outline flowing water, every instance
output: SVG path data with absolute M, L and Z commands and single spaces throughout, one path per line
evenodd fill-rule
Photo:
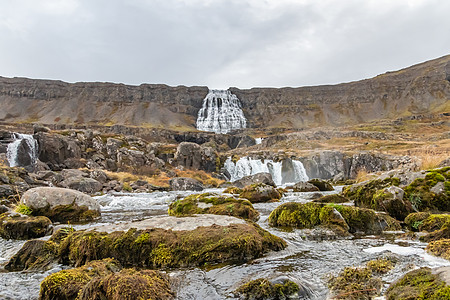
M 450 265 L 448 261 L 428 255 L 424 250 L 426 244 L 412 241 L 396 240 L 392 235 L 380 236 L 368 236 L 357 239 L 334 239 L 313 238 L 310 232 L 303 230 L 294 230 L 289 232 L 270 227 L 267 223 L 269 213 L 280 204 L 291 201 L 308 202 L 312 193 L 294 193 L 290 192 L 277 203 L 259 203 L 254 205 L 261 215 L 258 225 L 287 241 L 288 247 L 283 251 L 267 253 L 264 257 L 240 264 L 224 264 L 206 268 L 191 268 L 168 271 L 173 283 L 173 288 L 177 294 L 177 299 L 234 299 L 232 291 L 245 282 L 262 277 L 278 280 L 289 279 L 299 284 L 302 288 L 298 299 L 326 299 L 328 291 L 326 284 L 326 276 L 331 273 L 335 274 L 346 266 L 357 266 L 387 254 L 396 256 L 399 261 L 393 271 L 384 276 L 385 286 L 414 267 Z M 113 194 L 96 197 L 102 208 L 102 217 L 99 222 L 89 225 L 76 225 L 74 229 L 82 229 L 94 225 L 136 220 L 167 214 L 168 205 L 178 197 L 183 197 L 194 192 L 155 192 L 138 194 Z M 37 299 L 39 291 L 39 283 L 49 274 L 67 267 L 60 265 L 46 272 L 0 272 L 0 299 Z M 23 245 L 24 241 L 9 241 L 0 239 L 0 265 L 5 264 L 12 255 Z M 214 189 L 207 192 L 221 192 L 221 189 Z M 335 193 L 336 191 L 323 194 Z
M 228 90 L 210 90 L 203 102 L 202 108 L 198 111 L 197 126 L 197 130 L 219 133 L 227 133 L 236 129 L 246 128 L 246 119 L 242 110 L 240 100 Z
M 19 151 L 24 142 L 27 151 L 26 155 L 30 156 L 29 157 L 28 161 L 30 165 L 34 165 L 37 159 L 38 150 L 38 146 L 37 142 L 32 135 L 27 134 L 13 133 L 14 141 L 8 144 L 7 151 L 7 157 L 10 167 L 20 166 L 19 157 Z

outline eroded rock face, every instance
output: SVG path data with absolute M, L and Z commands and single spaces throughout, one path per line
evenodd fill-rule
M 33 188 L 24 193 L 21 200 L 24 204 L 32 209 L 34 215 L 44 215 L 54 221 L 63 222 L 75 222 L 92 220 L 100 215 L 100 207 L 96 200 L 85 194 L 71 189 L 48 187 L 40 187 L 36 188 Z
M 217 168 L 216 164 L 217 154 L 211 147 L 206 147 L 199 145 L 195 143 L 183 142 L 178 145 L 177 150 L 175 155 L 175 159 L 178 165 L 188 168 L 203 170 L 210 172 L 215 172 Z

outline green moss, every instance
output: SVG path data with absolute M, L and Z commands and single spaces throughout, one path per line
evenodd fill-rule
M 239 197 L 247 199 L 251 202 L 254 203 L 274 201 L 278 201 L 283 195 L 275 188 L 266 184 L 262 183 L 256 183 L 245 187 L 240 194 Z
M 420 231 L 424 230 L 430 232 L 442 229 L 443 227 L 446 223 L 450 223 L 450 214 L 432 214 L 427 217 L 427 218 L 423 220 L 422 224 L 419 228 Z
M 426 212 L 419 212 L 415 213 L 412 213 L 407 216 L 404 221 L 410 230 L 416 231 L 421 230 L 421 224 L 422 226 L 424 220 L 428 218 L 430 215 L 430 213 Z
M 16 206 L 15 211 L 21 214 L 27 215 L 31 215 L 33 210 L 29 207 L 26 205 L 22 203 L 20 203 Z
M 41 270 L 46 269 L 56 260 L 58 252 L 58 245 L 52 241 L 30 240 L 25 243 L 22 247 L 9 261 L 4 268 L 9 271 L 36 270 Z
M 291 281 L 287 280 L 282 283 L 274 284 L 268 280 L 263 278 L 253 280 L 239 287 L 235 292 L 239 295 L 241 299 L 263 300 L 267 299 L 280 300 L 289 299 L 293 296 L 297 294 L 300 289 L 298 285 Z
M 76 231 L 62 241 L 58 252 L 62 263 L 78 266 L 92 260 L 114 257 L 126 266 L 155 267 L 201 266 L 207 263 L 220 263 L 232 260 L 243 261 L 260 256 L 270 250 L 282 250 L 286 245 L 282 239 L 272 235 L 255 224 L 235 224 L 228 226 L 220 226 L 200 227 L 191 231 L 178 231 L 164 230 L 159 228 L 144 230 L 131 229 L 126 232 L 114 232 L 109 234 L 102 232 L 88 232 Z
M 432 273 L 430 268 L 420 268 L 406 274 L 401 278 L 392 284 L 387 290 L 386 295 L 387 300 L 395 300 L 418 299 L 449 299 L 447 298 L 441 298 L 442 295 L 449 295 L 449 286 L 444 283 L 438 276 Z
M 231 186 L 227 188 L 222 192 L 225 193 L 234 194 L 239 195 L 242 191 L 242 189 L 237 187 Z
M 387 273 L 394 268 L 394 266 L 391 260 L 383 258 L 379 258 L 381 259 L 373 260 L 369 261 L 366 265 L 373 273 L 380 274 L 385 274 Z
M 433 241 L 428 244 L 426 250 L 433 255 L 442 257 L 448 260 L 450 260 L 450 239 L 440 239 L 442 240 Z
M 79 206 L 74 203 L 70 204 L 64 205 L 59 205 L 52 208 L 48 206 L 43 208 L 33 210 L 32 214 L 35 216 L 45 216 L 54 222 L 66 223 L 69 222 L 78 223 L 82 223 L 92 221 L 96 219 L 100 216 L 100 212 L 95 210 L 91 210 L 86 206 Z
M 373 276 L 371 269 L 366 267 L 362 268 L 347 267 L 337 275 L 330 278 L 328 285 L 331 291 L 337 299 L 370 299 L 379 294 L 382 286 L 382 282 L 380 278 Z
M 333 191 L 334 189 L 332 185 L 326 181 L 321 179 L 312 179 L 307 182 L 315 186 L 320 190 L 318 191 Z
M 174 216 L 187 216 L 195 214 L 207 214 L 228 215 L 254 221 L 258 220 L 259 214 L 248 200 L 235 198 L 212 193 L 205 193 L 201 194 L 194 194 L 184 198 L 185 199 L 179 199 L 169 205 L 168 214 Z
M 14 214 L 5 213 L 0 216 L 0 237 L 7 239 L 20 239 L 25 240 L 29 239 L 42 237 L 51 232 L 51 228 L 50 227 L 52 223 L 47 217 L 43 216 L 25 216 Z
M 133 190 L 129 183 L 128 182 L 124 182 L 123 185 L 122 189 L 125 191 L 130 192 L 134 191 Z
M 333 194 L 331 195 L 326 195 L 321 197 L 317 199 L 314 199 L 313 202 L 326 203 L 343 203 L 351 201 L 345 197 L 338 194 Z
M 279 206 L 274 210 L 270 214 L 268 219 L 270 226 L 285 227 L 308 228 L 312 228 L 320 224 L 320 213 L 323 206 L 319 204 L 313 203 L 308 203 L 304 204 L 293 202 L 288 202 L 290 203 L 285 203 Z
M 376 204 L 374 201 L 374 195 L 381 190 L 387 187 L 392 186 L 398 186 L 400 182 L 398 178 L 391 177 L 383 180 L 379 179 L 372 180 L 368 182 L 345 187 L 342 192 L 343 195 L 352 201 L 354 201 L 356 206 L 361 207 L 376 209 Z

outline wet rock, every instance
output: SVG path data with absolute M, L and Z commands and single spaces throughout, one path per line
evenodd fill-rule
M 407 273 L 399 279 L 390 285 L 386 292 L 386 300 L 407 299 L 447 299 L 450 294 L 450 285 L 442 279 L 438 274 L 434 274 L 433 270 L 427 267 L 423 267 Z
M 170 179 L 169 183 L 171 190 L 177 190 L 184 191 L 189 190 L 198 191 L 202 191 L 204 188 L 203 184 L 199 181 L 195 179 L 186 177 L 178 177 Z
M 41 215 L 46 216 L 53 221 L 60 222 L 77 222 L 90 221 L 100 216 L 100 207 L 96 200 L 87 195 L 75 190 L 51 187 L 37 187 L 29 190 L 22 195 L 22 203 L 31 208 L 33 212 L 33 215 Z
M 232 184 L 237 187 L 239 188 L 243 188 L 252 184 L 261 183 L 275 187 L 277 186 L 274 182 L 270 173 L 258 173 L 258 174 L 246 176 L 240 179 L 233 182 Z
M 312 192 L 319 191 L 319 188 L 316 186 L 310 183 L 301 181 L 301 182 L 296 183 L 293 187 L 292 185 L 292 190 L 295 192 Z
M 56 261 L 57 255 L 57 245 L 53 242 L 49 241 L 37 240 L 30 240 L 25 243 L 22 247 L 8 262 L 5 266 L 5 269 L 9 271 L 36 270 L 42 270 L 49 269 L 52 264 Z
M 46 235 L 51 233 L 52 229 L 51 225 L 52 223 L 47 217 L 43 216 L 38 216 L 36 217 L 23 215 L 16 213 L 5 213 L 0 216 L 0 236 L 5 239 L 19 239 L 23 240 L 42 237 Z
M 408 214 L 414 211 L 411 202 L 404 199 L 404 191 L 400 188 L 395 186 L 391 186 L 379 191 L 373 196 L 374 208 L 380 210 L 387 212 L 391 216 L 399 220 L 404 220 Z
M 278 190 L 272 186 L 262 183 L 255 183 L 257 184 L 252 184 L 243 188 L 242 192 L 241 192 L 238 197 L 248 199 L 252 203 L 267 202 L 274 201 L 278 201 L 282 197 L 282 193 Z
M 183 199 L 179 199 L 170 204 L 168 212 L 170 216 L 187 216 L 195 214 L 208 214 L 227 215 L 250 220 L 256 222 L 259 218 L 259 214 L 248 200 L 244 199 L 238 199 L 217 194 L 211 193 L 205 193 L 203 194 L 197 194 L 191 195 Z
M 199 215 L 195 217 L 158 217 L 138 222 L 110 225 L 99 227 L 89 231 L 76 231 L 62 241 L 59 251 L 63 263 L 79 266 L 91 260 L 114 257 L 124 265 L 155 268 L 160 267 L 175 267 L 194 266 L 231 261 L 244 261 L 258 257 L 271 250 L 282 250 L 286 245 L 284 241 L 262 229 L 254 223 L 246 223 L 241 219 L 228 216 L 210 215 Z
M 328 182 L 324 180 L 315 178 L 317 179 L 312 179 L 307 182 L 307 183 L 311 184 L 315 186 L 320 190 L 318 191 L 333 191 L 334 189 L 332 185 Z

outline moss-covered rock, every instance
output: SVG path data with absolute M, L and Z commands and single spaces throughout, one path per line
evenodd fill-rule
M 333 187 L 328 181 L 320 179 L 315 178 L 308 181 L 307 182 L 315 186 L 320 190 L 318 191 L 333 191 L 334 189 Z
M 350 201 L 350 200 L 343 196 L 338 194 L 334 194 L 330 195 L 326 195 L 321 197 L 317 199 L 314 199 L 313 202 L 324 203 L 345 203 Z
M 51 233 L 52 229 L 52 223 L 49 218 L 42 216 L 38 216 L 36 217 L 23 215 L 16 213 L 7 213 L 0 215 L 0 237 L 7 239 L 29 239 L 42 237 L 46 235 Z
M 58 251 L 58 245 L 52 241 L 32 240 L 26 242 L 22 247 L 9 261 L 5 266 L 5 269 L 9 271 L 36 270 L 41 270 L 46 269 L 57 259 Z
M 250 220 L 257 221 L 259 217 L 259 213 L 255 210 L 250 202 L 245 199 L 238 199 L 217 194 L 211 193 L 205 193 L 203 194 L 193 194 L 183 199 L 179 199 L 169 205 L 168 213 L 172 216 L 186 216 L 196 214 L 207 214 L 228 215 Z
M 445 283 L 437 274 L 434 274 L 430 268 L 425 267 L 409 272 L 395 282 L 391 284 L 386 293 L 386 299 L 389 300 L 424 299 L 431 300 L 450 299 L 450 286 Z
M 423 220 L 423 221 L 420 227 L 419 226 L 419 230 L 424 230 L 430 232 L 442 229 L 443 227 L 446 223 L 450 223 L 450 214 L 432 214 Z
M 41 283 L 39 299 L 41 300 L 60 299 L 75 300 L 84 286 L 88 284 L 93 278 L 106 276 L 115 272 L 122 268 L 116 260 L 109 258 L 101 261 L 93 261 L 81 267 L 67 270 L 63 270 L 52 274 L 46 277 Z
M 372 270 L 367 267 L 358 268 L 352 267 L 347 267 L 337 275 L 330 278 L 328 285 L 332 294 L 334 295 L 336 299 L 342 299 L 355 300 L 370 299 L 379 294 L 382 286 L 382 282 L 380 278 L 373 275 Z
M 80 291 L 76 300 L 106 299 L 117 300 L 152 299 L 159 300 L 173 299 L 175 295 L 171 290 L 168 276 L 158 271 L 152 270 L 144 270 L 138 271 L 134 269 L 124 269 L 120 271 L 103 277 L 96 277 L 90 280 Z
M 412 213 L 407 216 L 404 221 L 408 228 L 413 231 L 417 231 L 421 230 L 421 224 L 422 226 L 424 220 L 428 218 L 430 215 L 430 213 L 426 212 L 415 212 L 417 213 Z
M 410 184 L 404 188 L 405 192 L 405 196 L 417 210 L 429 210 L 450 211 L 450 176 L 448 171 L 450 167 L 447 167 L 439 169 L 431 170 L 426 173 L 425 178 L 419 178 L 415 180 Z M 443 186 L 442 190 L 434 188 L 439 184 Z
M 377 192 L 387 187 L 392 186 L 398 186 L 400 182 L 399 178 L 391 177 L 390 178 L 380 179 L 376 179 L 360 183 L 345 187 L 342 191 L 343 196 L 355 202 L 355 205 L 361 207 L 374 208 L 373 197 Z
M 424 236 L 422 236 L 421 235 L 420 240 L 427 242 L 435 241 L 443 239 L 450 239 L 450 222 L 448 221 L 445 223 L 444 223 L 440 229 L 433 231 Z
M 245 187 L 239 196 L 242 198 L 248 199 L 250 202 L 255 203 L 264 202 L 277 201 L 283 196 L 277 189 L 272 186 L 262 183 L 256 183 Z
M 154 268 L 159 267 L 169 267 L 200 266 L 206 264 L 220 263 L 230 261 L 244 261 L 258 257 L 271 250 L 281 250 L 287 245 L 283 240 L 262 229 L 254 223 L 246 224 L 232 224 L 228 226 L 222 226 L 214 225 L 206 227 L 198 227 L 194 230 L 175 231 L 156 228 L 141 230 L 133 228 L 127 231 L 116 231 L 111 233 L 92 231 L 77 231 L 70 234 L 61 243 L 59 251 L 60 259 L 63 263 L 78 266 L 82 265 L 89 261 L 111 257 L 116 258 L 122 265 Z
M 294 192 L 312 192 L 319 191 L 319 188 L 311 183 L 301 181 L 297 183 L 291 187 Z
M 295 283 L 291 281 L 287 280 L 282 283 L 273 283 L 266 279 L 262 278 L 253 280 L 241 286 L 234 292 L 240 296 L 240 299 L 251 300 L 274 300 L 295 299 L 297 294 L 300 290 L 299 286 Z
M 433 241 L 428 244 L 426 250 L 433 255 L 442 257 L 448 260 L 450 260 L 450 239 L 440 239 L 442 240 Z
M 304 204 L 293 202 L 285 203 L 276 208 L 269 216 L 268 221 L 271 226 L 303 228 L 312 228 L 316 226 L 323 225 L 334 230 L 338 229 L 338 232 L 342 233 L 342 230 L 352 233 L 379 234 L 384 230 L 400 230 L 401 228 L 398 222 L 389 216 L 382 214 L 378 214 L 373 210 L 348 206 L 330 204 L 326 205 L 312 202 Z
M 234 186 L 230 186 L 224 190 L 223 193 L 226 193 L 235 195 L 239 195 L 242 191 L 242 189 Z

